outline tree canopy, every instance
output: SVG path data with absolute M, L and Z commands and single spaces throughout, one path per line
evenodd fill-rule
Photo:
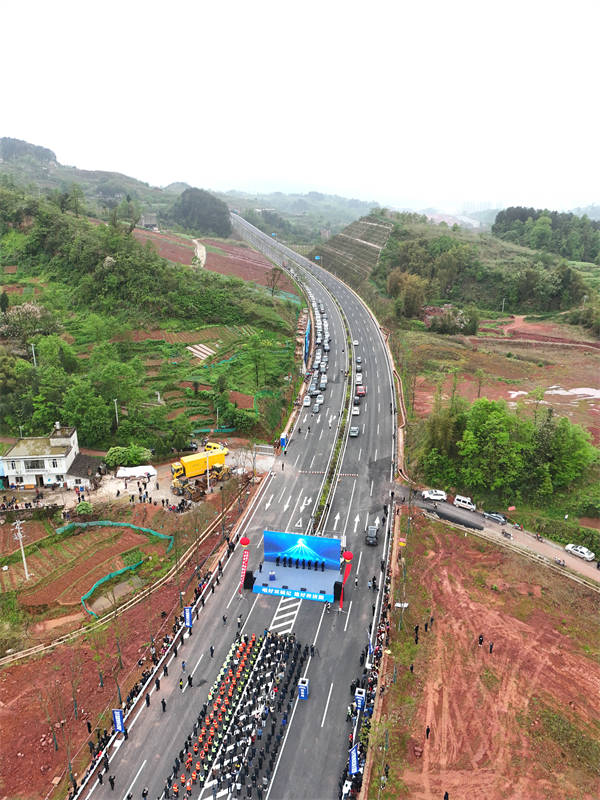
M 228 207 L 223 201 L 204 190 L 193 188 L 188 188 L 176 200 L 172 209 L 171 214 L 173 221 L 182 227 L 202 235 L 216 235 L 224 238 L 231 234 L 231 225 Z

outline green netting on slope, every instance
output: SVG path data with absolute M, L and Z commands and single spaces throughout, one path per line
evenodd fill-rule
M 81 597 L 81 602 L 84 609 L 87 613 L 97 617 L 97 614 L 92 610 L 88 608 L 85 602 L 95 591 L 100 585 L 128 571 L 134 570 L 143 563 L 143 559 L 134 564 L 127 566 L 119 570 L 109 573 L 97 581 L 88 592 Z
M 72 530 L 78 527 L 83 528 L 95 526 L 98 527 L 124 527 L 150 534 L 160 538 L 169 540 L 169 544 L 166 552 L 168 553 L 172 547 L 174 542 L 174 537 L 170 535 L 166 535 L 149 528 L 142 527 L 129 523 L 100 520 L 101 521 L 79 522 L 72 522 L 57 529 L 56 533 L 61 534 Z

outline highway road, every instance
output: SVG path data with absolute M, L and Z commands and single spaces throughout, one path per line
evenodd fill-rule
M 242 633 L 262 633 L 265 628 L 280 633 L 295 632 L 298 642 L 316 645 L 315 656 L 308 659 L 303 673 L 310 681 L 310 698 L 305 701 L 294 700 L 265 800 L 307 798 L 327 800 L 338 797 L 338 780 L 347 760 L 349 728 L 345 712 L 352 699 L 349 683 L 363 672 L 358 659 L 368 640 L 374 604 L 378 615 L 381 601 L 381 567 L 389 542 L 388 522 L 383 521 L 383 505 L 390 504 L 395 436 L 392 376 L 383 337 L 370 313 L 351 291 L 333 276 L 236 218 L 238 228 L 244 224 L 246 237 L 273 260 L 285 264 L 324 306 L 329 319 L 331 342 L 329 377 L 323 410 L 314 416 L 304 407 L 296 421 L 286 453 L 279 456 L 261 488 L 260 499 L 248 512 L 241 531 L 250 538 L 250 569 L 257 570 L 262 558 L 262 535 L 265 528 L 298 533 L 308 531 L 335 442 L 342 409 L 350 360 L 360 354 L 366 395 L 351 423 L 359 425 L 359 437 L 344 439 L 339 476 L 333 490 L 330 507 L 317 532 L 341 538 L 342 547 L 354 553 L 352 574 L 345 591 L 343 612 L 330 611 L 320 602 L 238 592 L 241 554 L 239 546 L 226 564 L 219 586 L 208 596 L 190 637 L 168 665 L 168 677 L 161 678 L 160 690 L 151 689 L 149 707 L 144 702 L 128 719 L 129 738 L 111 750 L 109 774 L 115 776 L 114 792 L 105 780 L 86 792 L 94 799 L 140 797 L 145 786 L 151 799 L 162 796 L 165 780 L 193 724 L 237 632 L 237 616 L 242 616 Z M 228 797 L 227 788 L 209 785 L 192 789 L 192 798 Z M 379 545 L 373 548 L 364 543 L 366 526 L 378 522 L 380 529 Z M 180 689 L 179 679 L 192 673 L 194 685 Z M 346 318 L 352 345 L 346 343 L 342 313 Z M 379 590 L 373 593 L 366 584 L 375 575 Z M 160 699 L 167 701 L 163 713 Z

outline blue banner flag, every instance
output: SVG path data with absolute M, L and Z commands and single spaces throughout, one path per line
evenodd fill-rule
M 191 606 L 185 606 L 183 610 L 184 612 L 184 619 L 185 625 L 189 628 L 191 628 L 193 624 L 192 617 L 192 610 Z
M 124 732 L 124 718 L 122 709 L 113 709 L 112 711 L 113 723 L 115 730 L 122 733 Z
M 359 772 L 358 743 L 350 749 L 349 754 L 349 775 L 354 775 Z

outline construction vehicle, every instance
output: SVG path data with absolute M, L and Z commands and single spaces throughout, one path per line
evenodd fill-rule
M 216 452 L 222 449 L 225 455 L 229 453 L 228 449 L 223 444 L 215 442 L 210 442 L 208 441 L 204 443 L 204 450 L 207 452 Z
M 171 488 L 173 493 L 178 496 L 182 496 L 186 499 L 194 502 L 198 502 L 206 495 L 206 480 L 195 480 L 192 484 L 184 479 L 182 480 L 175 478 L 172 483 Z
M 191 479 L 206 473 L 207 471 L 217 466 L 223 466 L 225 462 L 226 449 L 220 448 L 196 453 L 183 457 L 178 461 L 171 464 L 172 479 L 181 478 Z
M 211 475 L 217 480 L 225 480 L 231 478 L 231 468 L 226 465 L 221 465 L 213 468 Z

